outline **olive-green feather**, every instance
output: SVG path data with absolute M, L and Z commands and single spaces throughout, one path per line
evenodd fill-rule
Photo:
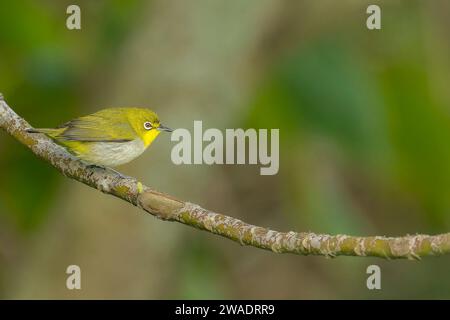
M 111 109 L 102 110 L 90 115 L 85 116 L 75 119 L 60 126 L 60 128 L 65 128 L 65 130 L 54 138 L 70 141 L 99 142 L 125 142 L 135 140 L 136 134 L 128 119 L 128 109 L 124 108 L 109 108 Z
M 61 142 L 68 141 L 93 142 L 126 142 L 134 140 L 136 138 L 136 134 L 128 119 L 129 109 L 131 108 L 109 108 L 86 116 L 80 117 L 63 124 L 55 129 L 32 129 L 36 132 L 43 133 L 56 140 Z

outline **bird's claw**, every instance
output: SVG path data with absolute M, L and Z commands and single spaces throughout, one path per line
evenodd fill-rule
M 96 168 L 97 169 L 101 169 L 105 171 L 111 171 L 117 174 L 120 178 L 121 179 L 125 179 L 126 177 L 121 173 L 109 167 L 102 166 L 93 164 L 89 164 L 87 167 L 92 169 Z

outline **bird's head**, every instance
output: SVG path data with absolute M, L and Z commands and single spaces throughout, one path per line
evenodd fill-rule
M 153 141 L 159 134 L 162 131 L 172 132 L 173 130 L 161 124 L 161 123 L 156 113 L 151 110 L 143 108 L 130 108 L 128 114 L 128 119 L 134 129 L 138 135 L 143 141 L 146 147 L 150 145 Z

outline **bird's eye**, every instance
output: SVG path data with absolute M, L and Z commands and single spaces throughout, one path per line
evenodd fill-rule
M 145 122 L 144 124 L 144 128 L 147 130 L 151 130 L 153 127 L 151 123 L 149 122 Z
M 145 122 L 144 124 L 144 128 L 147 130 L 151 130 L 153 127 L 151 123 L 149 122 Z

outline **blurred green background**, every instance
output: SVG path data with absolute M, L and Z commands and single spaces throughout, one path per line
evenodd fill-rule
M 204 128 L 280 128 L 280 170 L 277 176 L 259 176 L 259 166 L 175 166 L 170 159 L 171 142 L 169 135 L 161 135 L 146 154 L 119 170 L 165 192 L 251 223 L 284 231 L 294 230 L 357 235 L 395 235 L 448 232 L 450 228 L 450 3 L 446 1 L 280 1 L 276 0 L 132 1 L 76 1 L 81 8 L 82 30 L 66 29 L 66 8 L 74 1 L 23 1 L 0 1 L 0 90 L 11 107 L 36 127 L 50 127 L 108 106 L 146 106 L 155 110 L 167 126 L 192 129 L 194 120 L 203 120 Z M 449 256 L 415 262 L 346 257 L 331 259 L 276 254 L 236 244 L 222 238 L 175 223 L 161 222 L 129 204 L 63 177 L 2 131 L 0 135 L 0 298 L 306 298 L 450 298 Z M 376 3 L 382 7 L 382 31 L 369 31 L 366 27 L 367 5 Z M 70 263 L 82 267 L 82 290 L 67 291 L 65 270 Z M 366 287 L 366 268 L 375 263 L 382 269 L 382 290 L 369 291 Z

